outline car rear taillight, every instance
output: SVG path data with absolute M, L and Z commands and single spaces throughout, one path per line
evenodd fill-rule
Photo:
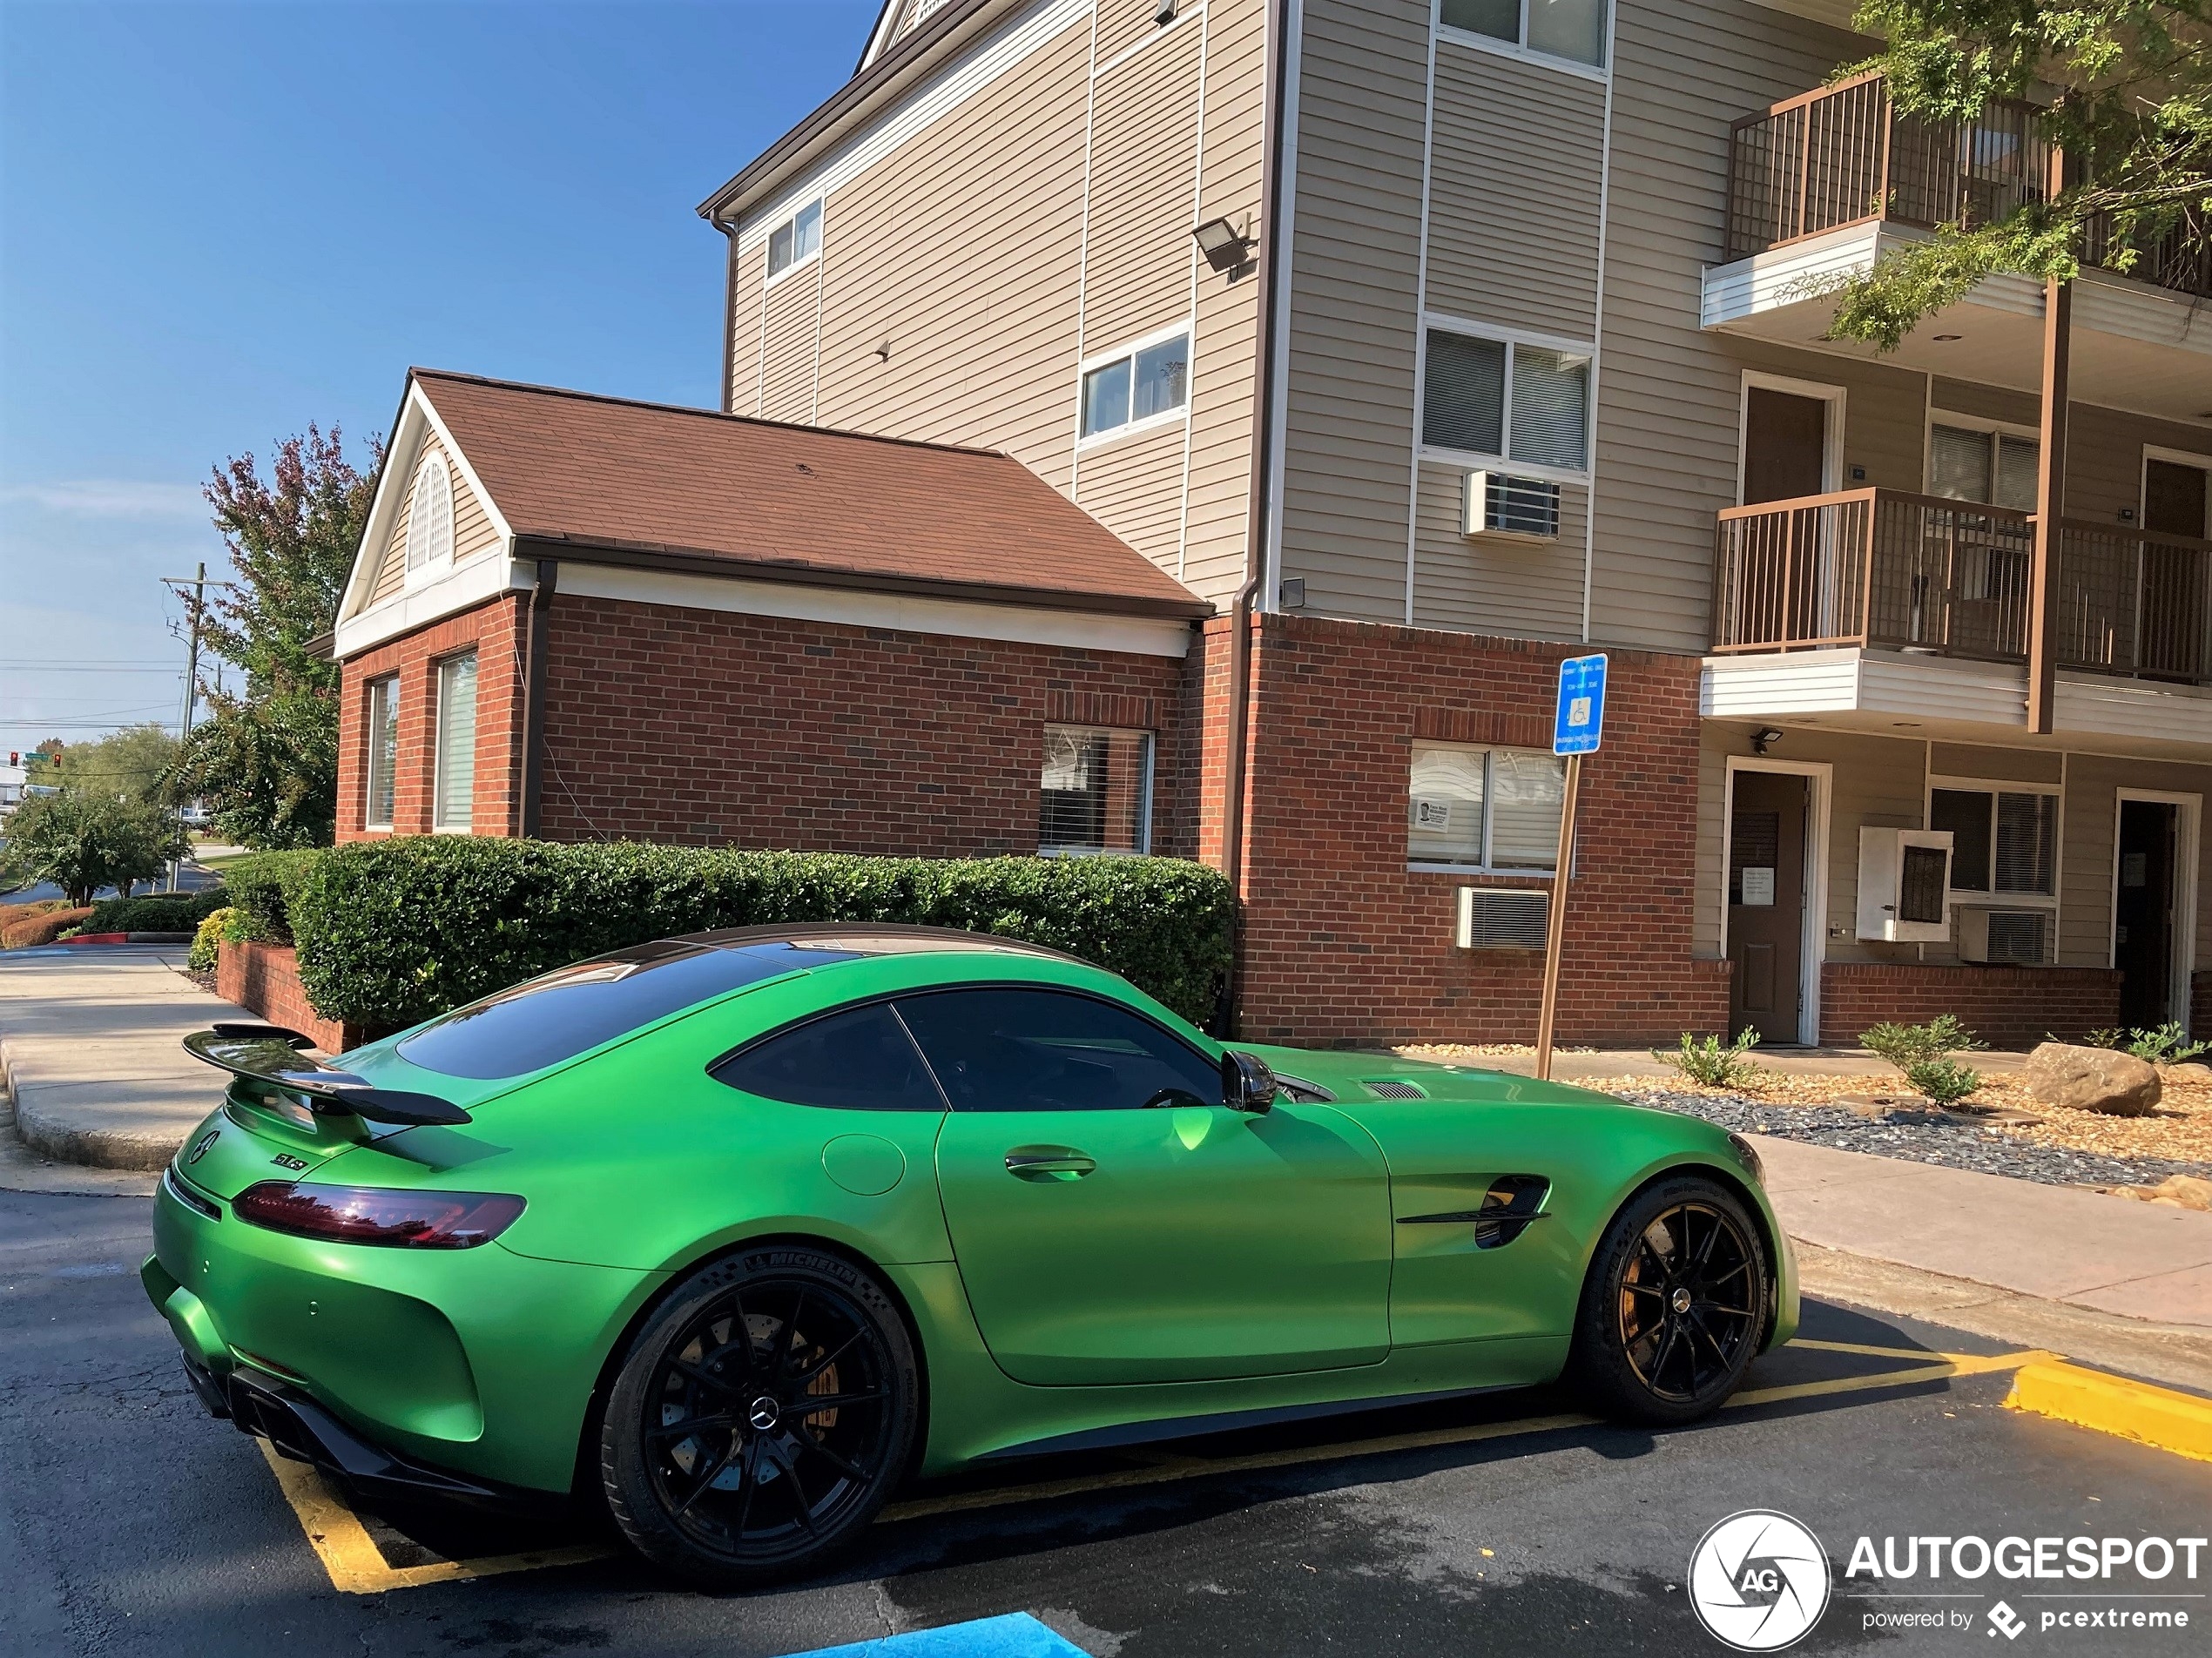
M 495 1238 L 523 1213 L 525 1199 L 509 1195 L 382 1189 L 271 1181 L 257 1183 L 232 1200 L 234 1217 L 267 1229 L 302 1237 L 389 1247 L 447 1250 L 469 1249 Z

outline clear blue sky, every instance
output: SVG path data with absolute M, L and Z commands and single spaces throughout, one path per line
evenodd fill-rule
M 183 654 L 158 579 L 222 557 L 198 490 L 215 463 L 316 422 L 361 439 L 388 426 L 411 362 L 696 405 L 714 402 L 724 241 L 692 208 L 847 77 L 877 9 L 875 0 L 760 0 L 550 4 L 547 0 L 269 0 L 249 4 L 0 0 L 0 752 L 140 718 L 177 718 Z M 163 671 L 54 671 L 24 665 L 64 660 L 148 664 Z

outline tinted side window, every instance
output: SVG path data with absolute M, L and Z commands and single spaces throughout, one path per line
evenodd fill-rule
M 849 1009 L 812 1021 L 756 1043 L 716 1066 L 711 1074 L 718 1081 L 747 1094 L 794 1104 L 855 1109 L 943 1110 L 944 1106 L 913 1043 L 888 1004 L 879 1003 Z
M 1130 1011 L 1084 996 L 1028 989 L 976 989 L 945 992 L 902 999 L 898 1005 L 954 1109 L 980 1111 L 1130 1109 L 1177 1102 L 1222 1102 L 1218 1068 L 1169 1033 Z

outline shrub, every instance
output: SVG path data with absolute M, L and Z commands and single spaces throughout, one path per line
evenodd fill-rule
M 1978 1090 L 1983 1081 L 1979 1072 L 1952 1059 L 1954 1053 L 1977 1050 L 1985 1046 L 1955 1016 L 1946 1014 L 1925 1024 L 1910 1026 L 1885 1021 L 1859 1035 L 1861 1044 L 1897 1068 L 1916 1091 L 1939 1104 L 1949 1104 Z
M 83 929 L 88 933 L 129 932 L 192 932 L 206 915 L 226 904 L 225 890 L 219 887 L 199 893 L 110 900 L 96 904 Z
M 1749 1050 L 1761 1040 L 1757 1030 L 1747 1027 L 1732 1043 L 1723 1044 L 1717 1035 L 1710 1035 L 1700 1040 L 1687 1032 L 1682 1034 L 1677 1051 L 1655 1050 L 1655 1055 L 1674 1065 L 1689 1080 L 1708 1087 L 1725 1088 L 1746 1080 L 1759 1069 L 1749 1058 Z
M 237 913 L 233 921 L 233 939 L 287 944 L 294 942 L 290 926 L 290 901 L 326 851 L 312 849 L 262 853 L 231 862 L 223 872 L 229 901 Z
M 64 932 L 76 930 L 91 913 L 91 907 L 64 907 L 49 909 L 41 913 L 10 923 L 0 933 L 0 948 L 33 947 L 51 943 Z
M 2138 1028 L 2125 1032 L 2112 1028 L 2093 1031 L 2084 1039 L 2086 1045 L 2121 1050 L 2153 1064 L 2175 1064 L 2191 1061 L 2212 1048 L 2212 1044 L 2189 1041 L 2181 1023 L 2171 1021 L 2150 1031 Z
M 632 843 L 583 845 L 448 837 L 361 841 L 314 855 L 297 879 L 229 876 L 240 910 L 275 888 L 298 952 L 303 988 L 321 1014 L 379 1030 L 401 1028 L 562 964 L 650 939 L 720 927 L 838 920 L 941 926 L 1018 939 L 1065 951 L 1116 972 L 1196 1023 L 1212 1016 L 1232 962 L 1234 900 L 1220 873 L 1190 861 L 1150 858 L 936 859 L 670 847 Z
M 216 970 L 219 960 L 219 947 L 236 912 L 233 908 L 226 907 L 213 910 L 200 920 L 195 931 L 188 957 L 188 967 L 193 972 L 211 973 Z

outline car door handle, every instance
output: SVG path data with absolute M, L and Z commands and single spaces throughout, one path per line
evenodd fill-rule
M 1015 1148 L 1006 1154 L 1004 1163 L 1008 1172 L 1019 1178 L 1033 1181 L 1073 1181 L 1092 1173 L 1096 1166 L 1094 1159 L 1075 1149 L 1055 1146 L 1032 1146 Z

